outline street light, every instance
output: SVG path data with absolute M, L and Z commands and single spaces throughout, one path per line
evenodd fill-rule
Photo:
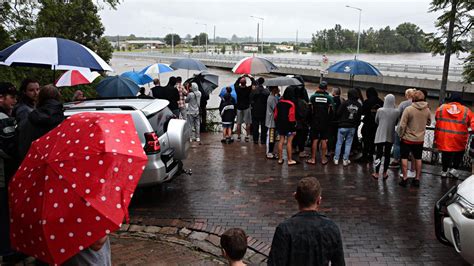
M 200 23 L 196 22 L 196 24 L 203 25 L 205 26 L 205 32 L 206 36 L 205 45 L 205 50 L 207 56 L 208 50 L 208 39 L 207 28 L 207 24 L 205 23 Z M 199 40 L 199 35 L 198 38 Z
M 361 15 L 362 9 L 360 8 L 354 7 L 347 5 L 345 6 L 348 8 L 350 8 L 355 9 L 359 11 L 359 21 L 358 34 L 357 49 L 356 60 L 359 54 L 360 38 L 360 33 L 361 19 Z
M 174 37 L 173 28 L 171 27 L 163 27 L 163 28 L 171 30 L 171 34 L 172 40 L 171 39 L 172 45 L 171 43 L 172 47 L 172 54 L 174 54 Z
M 263 55 L 263 47 L 264 43 L 263 38 L 263 28 L 264 18 L 255 16 L 249 16 L 252 18 L 258 19 L 262 21 L 261 40 L 261 52 Z

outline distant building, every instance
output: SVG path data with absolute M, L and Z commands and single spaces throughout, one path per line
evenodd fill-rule
M 275 47 L 277 51 L 288 52 L 294 51 L 294 46 L 290 45 L 276 45 Z
M 254 45 L 244 45 L 243 47 L 243 51 L 246 52 L 258 52 L 259 48 L 258 46 Z
M 159 40 L 129 40 L 122 42 L 125 43 L 126 47 L 139 48 L 153 49 L 165 47 L 166 45 L 165 43 Z

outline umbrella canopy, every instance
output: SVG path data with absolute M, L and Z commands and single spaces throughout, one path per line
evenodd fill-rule
M 33 143 L 25 159 L 9 185 L 11 240 L 12 246 L 23 253 L 33 256 L 49 263 L 61 263 L 111 232 L 119 229 L 124 217 L 128 218 L 128 207 L 132 196 L 148 160 L 143 150 L 131 114 L 82 113 L 70 117 L 54 129 Z
M 274 78 L 266 79 L 263 85 L 268 86 L 289 86 L 293 85 L 297 86 L 302 85 L 302 82 L 299 80 L 293 77 L 278 77 Z
M 42 67 L 65 70 L 72 69 L 76 67 L 82 67 L 97 71 L 112 71 L 112 68 L 101 58 L 94 52 L 85 46 L 76 42 L 67 39 L 48 37 L 44 37 L 24 41 L 14 44 L 1 51 L 0 52 L 0 61 L 9 66 L 19 66 Z
M 74 86 L 84 84 L 89 84 L 93 82 L 96 78 L 100 76 L 101 75 L 97 72 L 92 72 L 88 69 L 83 69 L 85 70 L 71 70 L 67 71 L 61 75 L 61 76 L 55 83 L 56 86 L 59 87 Z
M 138 85 L 143 85 L 152 82 L 153 80 L 149 75 L 140 73 L 140 72 L 129 71 L 121 74 L 120 76 L 128 78 L 132 80 Z
M 170 72 L 174 71 L 168 64 L 156 63 L 143 68 L 139 73 L 142 74 L 146 74 L 151 76 L 155 74 L 159 74 L 158 75 L 162 73 Z
M 259 57 L 254 57 L 256 56 L 252 57 L 249 57 L 245 58 L 240 61 L 234 66 L 232 70 L 234 73 L 241 74 L 255 74 L 268 73 L 272 71 L 272 70 L 276 70 L 279 68 L 272 63 L 272 62 L 265 58 Z
M 355 60 L 346 60 L 340 61 L 331 66 L 326 70 L 329 72 L 340 73 L 344 73 L 352 75 L 363 75 L 382 76 L 381 72 L 375 67 L 371 64 L 367 62 L 359 60 L 353 59 Z
M 119 76 L 113 76 L 105 78 L 99 82 L 96 89 L 98 93 L 101 97 L 117 97 L 136 96 L 139 91 L 139 86 L 132 80 L 128 78 Z
M 183 69 L 190 70 L 203 71 L 207 70 L 207 67 L 201 62 L 197 60 L 190 58 L 186 58 L 182 59 L 179 59 L 173 62 L 170 66 L 171 68 L 176 69 Z
M 200 84 L 201 88 L 209 95 L 213 92 L 212 91 L 218 87 L 218 82 L 219 76 L 216 75 L 208 72 L 201 72 L 193 77 L 191 80 Z
M 237 102 L 237 95 L 235 89 L 234 84 L 228 86 L 231 87 L 232 91 L 231 92 L 231 96 L 234 100 L 236 104 Z M 223 87 L 220 92 L 219 95 L 219 97 L 223 98 L 226 93 L 227 93 L 226 88 L 227 87 Z

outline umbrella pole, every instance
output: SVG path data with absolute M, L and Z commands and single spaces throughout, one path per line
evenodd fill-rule
M 55 65 L 53 65 L 53 76 L 52 81 L 53 85 L 55 82 L 55 74 L 56 68 L 55 70 Z

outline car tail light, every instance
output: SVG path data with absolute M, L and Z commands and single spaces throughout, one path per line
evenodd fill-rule
M 160 145 L 158 137 L 156 133 L 157 132 L 149 132 L 144 134 L 145 136 L 145 145 L 144 150 L 147 154 L 156 153 L 160 151 Z

